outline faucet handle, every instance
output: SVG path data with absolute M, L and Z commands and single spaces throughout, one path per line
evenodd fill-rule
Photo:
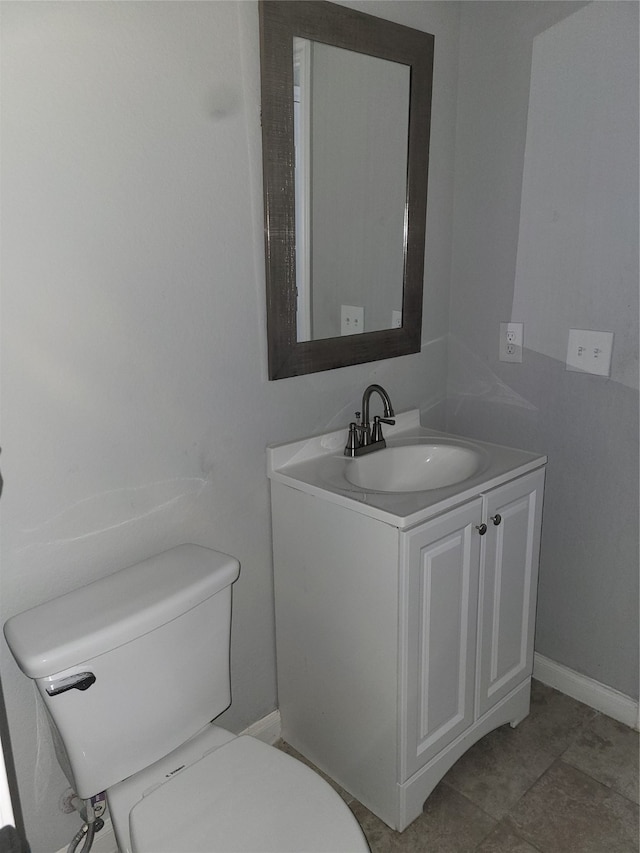
M 358 432 L 358 425 L 354 422 L 350 422 L 349 427 L 348 440 L 343 455 L 352 457 L 356 455 L 356 451 L 360 445 L 360 442 Z
M 372 429 L 371 440 L 372 443 L 382 441 L 384 441 L 381 424 L 384 423 L 390 425 L 394 425 L 396 420 L 389 418 L 383 418 L 375 415 Z

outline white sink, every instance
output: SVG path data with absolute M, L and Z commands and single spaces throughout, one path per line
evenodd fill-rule
M 367 455 L 347 460 L 343 474 L 349 483 L 361 489 L 383 492 L 413 492 L 440 488 L 462 482 L 477 473 L 484 466 L 485 456 L 479 449 L 457 443 L 436 440 L 399 446 L 390 446 Z
M 276 490 L 282 485 L 308 493 L 334 504 L 347 507 L 371 518 L 383 521 L 400 529 L 408 529 L 466 500 L 477 496 L 478 488 L 493 489 L 544 464 L 547 457 L 436 431 L 421 426 L 419 409 L 396 413 L 396 424 L 385 427 L 386 449 L 354 458 L 343 455 L 348 433 L 345 427 L 329 432 L 270 447 L 268 451 L 268 474 Z

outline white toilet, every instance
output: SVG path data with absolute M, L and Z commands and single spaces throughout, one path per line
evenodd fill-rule
M 9 619 L 5 626 L 6 639 L 22 671 L 36 682 L 48 710 L 58 759 L 74 790 L 84 800 L 105 791 L 120 853 L 227 853 L 231 851 L 347 853 L 370 850 L 359 825 L 341 797 L 312 770 L 282 752 L 251 737 L 234 735 L 210 723 L 230 705 L 230 669 L 231 584 L 238 578 L 239 564 L 235 559 L 198 545 L 181 545 Z

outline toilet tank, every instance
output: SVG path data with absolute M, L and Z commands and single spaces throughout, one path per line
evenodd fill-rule
M 79 797 L 86 799 L 137 772 L 176 748 L 230 706 L 230 668 L 231 584 L 239 577 L 238 560 L 207 548 L 190 544 L 178 546 L 9 619 L 4 627 L 7 642 L 23 673 L 35 680 L 48 712 L 60 761 Z

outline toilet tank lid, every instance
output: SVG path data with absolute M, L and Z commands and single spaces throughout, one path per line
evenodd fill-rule
M 191 544 L 185 544 L 163 552 L 10 618 L 3 627 L 7 642 L 22 671 L 31 678 L 40 678 L 54 675 L 133 640 L 176 618 L 234 582 L 240 573 L 237 559 L 211 549 Z

